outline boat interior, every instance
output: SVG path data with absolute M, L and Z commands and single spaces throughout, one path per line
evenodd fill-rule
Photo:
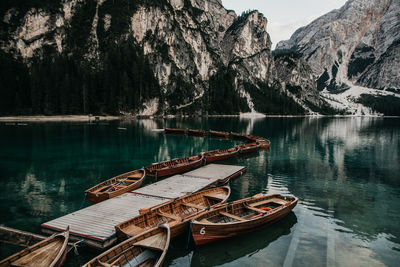
M 200 159 L 200 157 L 198 156 L 193 156 L 193 157 L 178 159 L 173 160 L 159 163 L 152 165 L 148 167 L 147 166 L 148 170 L 153 171 L 158 169 L 175 167 L 180 166 L 186 165 L 190 163 L 192 161 L 196 161 Z
M 141 173 L 133 173 L 126 176 L 123 176 L 109 180 L 102 184 L 98 187 L 93 189 L 91 192 L 96 193 L 103 193 L 116 191 L 120 189 L 128 186 L 136 182 L 141 179 L 142 175 Z
M 236 152 L 238 149 L 235 147 L 231 148 L 225 149 L 210 151 L 208 152 L 204 152 L 205 157 L 206 156 L 211 155 L 218 155 L 223 154 Z
M 11 266 L 50 266 L 51 264 L 56 258 L 65 241 L 65 236 L 57 236 L 53 239 L 51 239 L 46 242 L 42 243 L 39 247 L 35 246 L 31 249 L 27 249 L 20 255 L 21 257 L 11 263 Z
M 96 261 L 94 266 L 130 266 L 128 267 L 138 266 L 142 267 L 147 266 L 154 266 L 160 257 L 164 250 L 166 245 L 167 239 L 167 235 L 165 232 L 161 232 L 156 234 L 132 244 L 127 243 L 117 248 L 112 252 L 104 256 Z
M 172 226 L 177 224 L 192 217 L 199 212 L 209 207 L 222 202 L 227 196 L 220 190 L 215 190 L 215 192 L 210 192 L 206 194 L 198 194 L 185 199 L 179 199 L 175 201 L 159 207 L 146 213 L 136 217 L 120 226 L 121 230 L 127 234 L 133 236 L 161 224 L 167 223 Z
M 202 217 L 198 218 L 200 222 L 223 223 L 229 223 L 234 222 L 245 221 L 259 217 L 265 214 L 272 213 L 278 208 L 282 206 L 286 205 L 290 203 L 290 201 L 279 198 L 270 198 L 260 201 L 251 203 L 243 202 L 233 205 L 228 205 L 223 209 L 218 209 L 213 212 L 206 214 Z

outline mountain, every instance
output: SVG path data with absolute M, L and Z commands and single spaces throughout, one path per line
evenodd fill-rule
M 278 42 L 276 51 L 290 51 L 301 54 L 303 59 L 307 61 L 317 79 L 317 85 L 322 97 L 334 107 L 350 114 L 383 113 L 390 115 L 400 115 L 400 81 L 399 77 L 400 71 L 400 0 L 348 0 L 344 6 L 339 9 L 331 11 L 315 20 L 308 25 L 297 30 L 289 40 Z
M 257 11 L 246 12 L 239 16 L 222 6 L 221 0 L 68 0 L 2 0 L 0 15 L 1 22 L 0 41 L 1 72 L 0 77 L 3 87 L 0 93 L 0 114 L 132 114 L 147 115 L 180 114 L 237 114 L 241 112 L 260 112 L 268 114 L 302 114 L 323 111 L 323 105 L 319 97 L 310 68 L 304 66 L 304 60 L 281 54 L 278 59 L 271 51 L 271 42 L 267 30 L 267 19 Z

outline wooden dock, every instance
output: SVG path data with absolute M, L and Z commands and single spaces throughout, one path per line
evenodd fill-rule
M 190 193 L 196 192 L 216 184 L 222 184 L 242 174 L 246 171 L 246 167 L 240 166 L 214 164 L 210 164 L 181 175 L 176 175 L 119 196 L 71 213 L 42 224 L 42 231 L 49 234 L 63 231 L 70 225 L 70 239 L 74 241 L 82 240 L 89 246 L 101 249 L 107 248 L 113 245 L 117 240 L 115 232 L 115 225 L 139 215 L 139 209 L 150 207 L 184 195 Z

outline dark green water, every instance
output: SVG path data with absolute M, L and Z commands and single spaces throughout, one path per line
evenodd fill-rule
M 294 195 L 299 198 L 299 204 L 289 216 L 275 225 L 245 236 L 197 248 L 191 245 L 186 249 L 187 235 L 174 242 L 169 250 L 165 266 L 393 266 L 397 266 L 400 259 L 400 119 L 390 118 L 273 118 L 251 119 L 227 118 L 209 118 L 205 119 L 185 119 L 118 121 L 98 124 L 76 123 L 29 123 L 25 125 L 8 125 L 0 122 L 0 205 L 1 223 L 7 226 L 40 233 L 40 224 L 54 218 L 76 210 L 81 207 L 85 189 L 105 179 L 126 171 L 136 169 L 153 162 L 196 154 L 202 151 L 230 147 L 239 141 L 167 135 L 152 130 L 165 127 L 196 128 L 244 132 L 269 138 L 272 142 L 270 151 L 264 151 L 222 163 L 248 166 L 248 173 L 231 182 L 232 200 L 250 196 L 261 192 L 266 194 L 275 193 Z M 91 249 L 80 249 L 80 256 L 69 254 L 67 266 L 76 266 L 84 263 L 97 253 Z M 4 257 L 18 249 L 7 245 L 0 245 L 0 256 Z

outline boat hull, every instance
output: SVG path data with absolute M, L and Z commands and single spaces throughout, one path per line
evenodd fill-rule
M 191 219 L 192 218 L 198 214 L 196 214 L 186 219 L 185 220 L 185 221 L 174 224 L 169 224 L 170 230 L 171 239 L 179 236 L 187 232 L 189 228 L 189 224 Z M 118 240 L 123 241 L 128 239 L 132 237 L 132 236 L 123 231 L 119 228 L 116 228 L 116 233 Z
M 247 144 L 241 145 L 239 146 L 240 150 L 239 152 L 240 154 L 244 154 L 254 152 L 259 150 L 260 149 L 260 145 L 256 143 L 250 143 L 252 144 Z
M 69 226 L 65 232 L 50 237 L 16 253 L 3 260 L 0 261 L 0 266 L 33 266 L 31 267 L 40 266 L 61 267 L 65 263 L 68 250 Z
M 197 136 L 206 136 L 206 131 L 202 130 L 198 130 L 188 129 L 186 133 L 188 134 L 186 135 Z
M 84 267 L 105 266 L 131 266 L 130 262 L 134 260 L 140 261 L 141 253 L 145 250 L 159 251 L 159 253 L 156 257 L 151 265 L 146 265 L 145 262 L 139 263 L 135 261 L 135 266 L 152 266 L 159 267 L 163 264 L 170 242 L 170 230 L 168 226 L 162 225 L 156 227 L 132 237 L 104 252 L 84 265 Z
M 257 141 L 257 142 L 260 146 L 260 148 L 264 149 L 268 149 L 270 146 L 270 141 L 268 140 L 264 141 Z
M 268 149 L 270 146 L 270 140 L 267 139 L 262 137 L 250 135 L 247 135 L 247 139 L 252 142 L 255 142 L 260 145 L 260 148 L 264 149 Z
M 145 167 L 146 173 L 147 176 L 154 177 L 158 178 L 161 177 L 169 176 L 185 172 L 201 166 L 202 164 L 203 166 L 203 161 L 204 157 L 202 156 L 197 159 L 192 161 L 187 164 L 176 166 L 162 168 L 151 170 L 153 169 L 151 168 L 155 166 L 150 166 Z M 160 164 L 155 164 L 158 165 Z
M 238 155 L 240 150 L 238 147 L 233 148 L 235 149 L 220 150 L 209 152 L 205 152 L 204 154 L 205 162 L 206 164 L 218 161 L 225 160 Z
M 122 174 L 105 181 L 85 191 L 86 197 L 87 200 L 93 203 L 98 203 L 108 199 L 112 198 L 139 188 L 143 182 L 144 178 L 146 174 L 145 170 L 141 169 Z M 114 191 L 108 192 L 99 192 L 103 186 L 104 187 L 110 186 L 114 183 L 118 182 L 118 179 L 124 179 L 124 177 L 128 177 L 129 175 L 137 177 L 134 182 L 126 186 L 118 188 Z M 128 179 L 130 178 L 125 178 Z
M 170 134 L 186 134 L 187 130 L 186 129 L 174 128 L 164 128 L 165 133 Z
M 297 197 L 294 201 L 275 212 L 268 214 L 267 213 L 258 215 L 257 218 L 244 221 L 239 221 L 227 223 L 219 223 L 201 222 L 201 218 L 207 218 L 201 215 L 200 215 L 192 221 L 190 225 L 193 239 L 196 245 L 202 245 L 213 242 L 245 234 L 251 232 L 255 231 L 273 224 L 277 222 L 289 214 L 297 204 Z M 224 207 L 219 207 L 214 210 L 219 210 L 224 211 Z M 234 202 L 229 205 L 235 205 Z
M 171 239 L 186 232 L 189 228 L 189 221 L 205 210 L 210 209 L 210 207 L 216 206 L 226 202 L 230 194 L 230 188 L 226 186 L 223 187 L 207 189 L 193 194 L 190 194 L 149 209 L 147 212 L 119 224 L 115 227 L 118 240 L 125 240 L 147 229 L 151 228 L 155 224 L 165 223 L 169 225 L 171 233 Z
M 230 137 L 230 133 L 227 132 L 215 131 L 210 130 L 209 133 L 211 137 L 223 138 L 227 138 L 226 139 Z

